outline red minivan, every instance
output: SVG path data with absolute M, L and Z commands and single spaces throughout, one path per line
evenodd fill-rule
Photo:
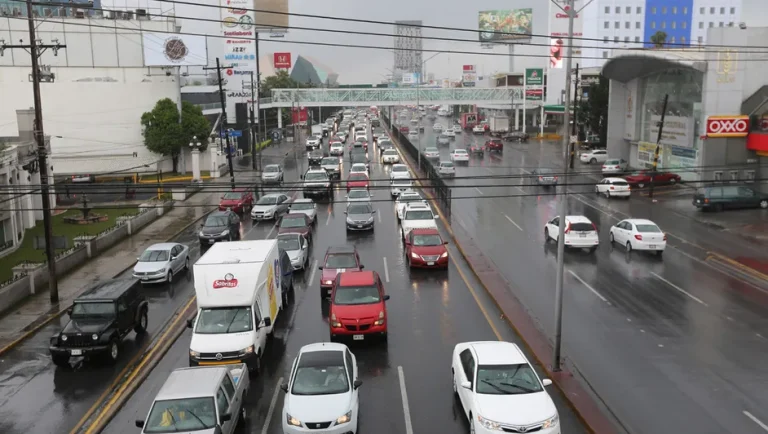
M 361 341 L 373 338 L 380 338 L 387 341 L 387 317 L 386 302 L 391 297 L 385 293 L 381 277 L 374 271 L 347 271 L 338 274 L 330 299 L 329 319 L 330 327 L 330 340 L 334 341 L 346 338 L 350 338 L 355 341 Z

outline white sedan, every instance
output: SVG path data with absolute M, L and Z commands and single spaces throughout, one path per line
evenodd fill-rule
M 468 163 L 470 159 L 468 152 L 464 149 L 454 149 L 451 153 L 451 161 L 455 163 L 458 162 L 466 162 Z
M 408 191 L 400 193 L 400 194 L 395 202 L 397 218 L 400 220 L 402 219 L 404 211 L 407 205 L 414 203 L 422 203 L 428 205 L 426 199 L 425 201 L 418 192 L 414 191 Z
M 453 128 L 453 132 L 456 134 L 462 134 L 463 132 L 461 125 L 454 125 Z
M 158 283 L 162 282 L 173 283 L 173 275 L 189 268 L 189 247 L 185 245 L 177 243 L 159 243 L 151 246 L 145 250 L 138 259 L 133 271 L 133 277 L 137 278 L 143 283 Z
M 625 179 L 619 178 L 605 178 L 596 184 L 595 189 L 595 193 L 604 195 L 606 198 L 621 197 L 629 199 L 631 192 L 631 188 L 629 184 Z
M 453 130 L 451 129 L 447 129 L 443 131 L 442 134 L 443 135 L 450 138 L 455 138 L 456 136 Z
M 395 164 L 400 163 L 400 158 L 398 152 L 394 149 L 388 149 L 383 152 L 382 157 L 382 163 L 385 164 Z
M 649 220 L 641 219 L 626 219 L 611 227 L 610 232 L 610 240 L 612 244 L 615 243 L 625 246 L 628 253 L 634 250 L 654 251 L 658 256 L 662 255 L 667 243 L 667 237 L 655 223 Z
M 483 125 L 481 124 L 479 124 L 472 128 L 473 135 L 474 134 L 483 134 L 485 133 L 485 129 Z
M 441 124 L 437 123 L 433 125 L 433 131 L 441 131 L 443 130 L 443 126 Z
M 314 431 L 328 433 L 357 433 L 358 425 L 359 397 L 358 390 L 362 383 L 360 379 L 355 356 L 345 344 L 324 342 L 306 345 L 300 349 L 287 382 L 280 386 L 286 395 L 283 403 L 282 428 L 284 434 L 301 434 Z
M 354 163 L 350 168 L 349 175 L 351 175 L 357 173 L 362 173 L 369 177 L 369 172 L 367 167 L 365 163 Z
M 465 415 L 468 419 L 471 433 L 484 434 L 493 434 L 501 432 L 535 432 L 539 434 L 560 434 L 558 411 L 545 388 L 553 383 L 548 379 L 541 380 L 518 346 L 512 343 L 495 341 L 460 343 L 454 347 L 451 368 L 454 393 L 458 396 Z
M 390 174 L 390 179 L 410 179 L 411 177 L 409 170 L 405 164 L 394 164 L 391 169 Z
M 410 130 L 407 137 L 408 137 L 409 140 L 414 139 L 418 139 L 419 137 L 419 132 L 416 130 Z

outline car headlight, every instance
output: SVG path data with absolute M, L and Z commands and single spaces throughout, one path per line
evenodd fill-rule
M 349 224 L 354 224 L 354 221 L 349 218 L 347 218 L 346 221 Z
M 543 429 L 555 427 L 558 425 L 559 421 L 559 416 L 560 415 L 556 414 L 555 415 L 548 419 L 543 422 Z
M 374 217 L 370 217 L 367 221 L 367 223 L 373 223 L 374 219 Z
M 189 352 L 189 356 L 193 358 L 198 358 L 200 355 L 200 353 L 196 351 L 190 349 Z
M 480 424 L 485 428 L 489 430 L 501 430 L 500 424 L 498 422 L 492 421 L 483 417 L 479 415 L 477 415 L 477 419 Z
M 347 423 L 351 421 L 351 409 L 350 411 L 336 419 L 336 425 L 339 425 Z
M 203 231 L 200 231 L 198 235 L 201 237 L 205 236 L 204 235 Z
M 419 255 L 414 252 L 412 252 L 411 255 L 411 257 L 415 259 L 419 259 L 420 257 Z
M 291 416 L 290 414 L 286 413 L 286 421 L 289 426 L 292 426 L 301 427 L 302 425 L 301 421 Z
M 328 285 L 332 285 L 333 283 L 333 281 L 331 280 L 327 280 L 323 281 L 323 284 Z
M 445 258 L 448 257 L 448 253 L 447 251 L 445 252 L 441 255 L 441 258 Z
M 94 333 L 93 335 L 92 333 L 92 340 L 96 341 L 97 340 L 99 339 L 99 335 Z
M 61 335 L 61 340 L 65 342 L 69 339 L 68 338 L 66 335 Z
M 224 230 L 220 235 L 222 236 L 225 236 L 229 234 L 229 229 Z
M 246 355 L 248 354 L 252 354 L 254 351 L 254 345 L 252 345 L 250 346 L 245 348 L 241 350 L 240 349 L 240 354 Z
M 378 318 L 375 322 L 374 325 L 378 326 L 383 325 L 385 320 L 384 321 L 385 314 L 384 316 L 384 311 L 380 311 L 379 317 Z

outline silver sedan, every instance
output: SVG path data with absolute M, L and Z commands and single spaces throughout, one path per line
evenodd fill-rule
M 142 284 L 147 283 L 161 283 L 163 282 L 172 283 L 175 274 L 184 270 L 188 270 L 190 265 L 189 252 L 189 247 L 179 243 L 159 243 L 151 246 L 145 250 L 138 259 L 133 271 L 133 276 L 141 281 Z

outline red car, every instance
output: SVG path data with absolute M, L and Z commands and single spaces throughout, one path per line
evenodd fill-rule
M 498 139 L 492 139 L 485 142 L 485 147 L 487 148 L 489 152 L 503 152 L 503 144 L 502 140 Z
M 381 278 L 375 271 L 356 271 L 339 273 L 336 277 L 335 286 L 331 294 L 329 311 L 330 327 L 330 340 L 333 341 L 350 337 L 354 340 L 364 340 L 368 338 L 377 337 L 387 340 L 387 315 L 386 302 L 390 297 L 385 293 Z
M 322 272 L 320 278 L 321 296 L 330 295 L 335 285 L 337 274 L 347 271 L 361 271 L 364 267 L 360 262 L 359 254 L 354 246 L 332 246 L 327 249 L 323 262 L 323 265 L 318 268 Z
M 635 172 L 623 178 L 632 186 L 636 186 L 642 188 L 650 184 L 652 174 L 654 178 L 654 184 L 673 184 L 680 181 L 681 177 L 676 174 L 668 172 L 655 172 L 642 170 L 642 171 Z
M 369 189 L 369 179 L 367 175 L 363 173 L 351 173 L 348 178 L 346 184 L 347 192 L 353 189 Z
M 437 229 L 431 228 L 421 228 L 411 230 L 406 237 L 405 243 L 406 247 L 406 254 L 409 267 L 414 268 L 447 268 L 449 260 L 446 246 L 447 242 L 443 241 Z
M 236 190 L 224 194 L 221 198 L 219 206 L 219 210 L 223 211 L 229 209 L 237 213 L 242 213 L 250 209 L 253 205 L 254 199 L 253 194 L 245 189 L 234 189 Z
M 288 213 L 281 218 L 277 234 L 296 233 L 301 234 L 311 245 L 312 239 L 312 219 L 307 214 L 301 213 Z
M 405 126 L 401 126 L 400 128 L 400 132 L 403 134 L 408 134 L 409 132 L 409 127 Z

